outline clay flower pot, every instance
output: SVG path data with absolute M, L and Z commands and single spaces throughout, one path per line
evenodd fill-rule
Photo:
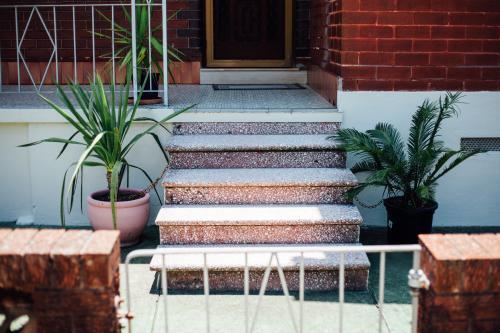
M 150 205 L 149 206 L 150 197 L 149 193 L 145 193 L 142 197 L 133 200 L 116 202 L 116 217 L 117 227 L 120 232 L 120 236 L 121 246 L 130 246 L 138 243 L 143 232 L 148 222 Z M 109 190 L 103 190 L 92 193 L 87 197 L 88 211 L 88 218 L 94 230 L 114 230 L 111 209 L 111 203 L 107 201 L 98 200 L 101 196 L 109 194 Z M 125 193 L 132 194 L 141 194 L 141 191 L 132 189 L 120 189 L 120 194 Z

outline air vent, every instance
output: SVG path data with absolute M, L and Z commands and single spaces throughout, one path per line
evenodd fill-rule
M 474 138 L 461 138 L 461 148 L 464 150 L 473 150 L 494 151 L 500 151 L 500 137 L 483 137 L 481 138 L 478 137 Z

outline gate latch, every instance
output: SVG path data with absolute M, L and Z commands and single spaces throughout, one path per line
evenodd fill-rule
M 430 282 L 426 275 L 425 274 L 421 269 L 416 270 L 412 268 L 409 272 L 408 277 L 408 284 L 410 288 L 415 289 L 424 289 L 428 290 L 430 286 Z

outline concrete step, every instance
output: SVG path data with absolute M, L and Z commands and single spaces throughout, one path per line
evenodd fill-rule
M 204 68 L 200 70 L 200 83 L 203 84 L 287 84 L 294 83 L 307 84 L 307 71 L 296 68 Z
M 165 191 L 165 200 L 167 204 L 294 204 L 349 203 L 344 195 L 346 191 L 357 184 L 356 178 L 348 169 L 330 168 L 256 168 L 254 169 L 171 169 L 164 175 L 163 184 Z
M 198 244 L 276 244 L 282 243 L 293 244 L 324 243 L 355 243 L 359 241 L 359 230 L 362 218 L 357 208 L 352 205 L 164 205 L 155 219 L 160 231 L 160 243 L 169 245 Z
M 345 153 L 339 150 L 337 144 L 331 140 L 327 140 L 327 135 L 320 135 L 187 135 L 173 136 L 165 149 L 171 154 L 171 167 L 175 169 L 195 169 L 204 168 L 208 169 L 219 168 L 307 168 L 345 168 Z
M 243 253 L 217 253 L 215 254 L 207 254 L 207 264 L 209 271 L 209 281 L 210 291 L 242 291 L 244 287 L 244 273 L 245 257 Z M 310 291 L 323 291 L 334 290 L 338 288 L 338 276 L 340 255 L 318 251 L 314 253 L 314 245 L 310 245 L 312 252 L 304 252 L 305 290 Z M 165 261 L 168 272 L 168 285 L 171 289 L 194 290 L 203 290 L 203 254 L 173 254 L 165 256 Z M 367 288 L 368 274 L 370 263 L 365 253 L 346 253 L 345 258 L 345 290 L 363 290 Z M 292 291 L 298 291 L 299 285 L 300 253 L 278 253 L 277 257 L 284 273 L 288 289 Z M 248 255 L 249 277 L 249 286 L 251 291 L 259 290 L 265 270 L 271 257 L 270 253 L 252 253 Z M 204 248 L 228 249 L 253 250 L 258 249 L 259 245 L 246 246 L 236 245 L 198 246 L 176 246 L 181 249 L 196 252 Z M 266 291 L 281 291 L 282 287 L 276 267 L 276 262 L 273 258 L 272 269 Z M 162 269 L 162 255 L 155 255 L 150 264 L 151 269 L 158 271 Z M 285 250 L 291 245 L 283 244 L 279 246 Z M 162 248 L 175 246 L 159 246 Z
M 250 120 L 247 122 L 191 122 L 175 123 L 173 129 L 174 135 L 199 135 L 206 134 L 210 135 L 219 134 L 250 135 L 261 135 L 266 134 L 270 135 L 289 134 L 297 135 L 310 134 L 334 134 L 340 127 L 341 122 L 257 122 Z

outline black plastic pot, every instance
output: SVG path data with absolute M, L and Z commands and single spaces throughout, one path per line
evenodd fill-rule
M 138 88 L 142 87 L 144 84 L 144 90 L 142 96 L 142 100 L 151 100 L 158 99 L 159 97 L 158 93 L 159 89 L 159 83 L 160 77 L 159 73 L 151 73 L 149 78 L 148 74 L 147 76 L 148 72 L 147 70 L 143 70 L 141 74 L 141 78 L 139 87 Z
M 418 234 L 431 234 L 434 213 L 438 207 L 437 201 L 428 201 L 425 207 L 419 208 L 401 208 L 401 197 L 394 197 L 383 200 L 387 211 L 387 225 L 388 229 L 387 236 L 389 244 L 414 244 L 418 243 Z

